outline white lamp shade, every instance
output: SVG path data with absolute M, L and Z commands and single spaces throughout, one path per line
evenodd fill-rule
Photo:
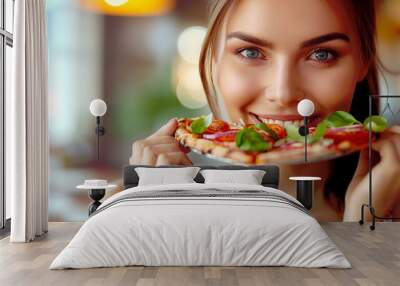
M 307 99 L 303 99 L 298 103 L 297 108 L 298 113 L 304 117 L 307 116 L 311 116 L 314 112 L 315 108 L 314 104 L 311 100 Z
M 103 100 L 99 99 L 94 99 L 96 100 L 92 100 L 90 104 L 90 111 L 92 115 L 97 117 L 98 116 L 102 116 L 106 113 L 107 109 L 107 105 L 106 104 Z

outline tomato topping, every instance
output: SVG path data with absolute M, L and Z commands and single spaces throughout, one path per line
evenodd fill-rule
M 230 129 L 229 124 L 221 120 L 215 119 L 214 119 L 210 125 L 209 125 L 204 133 L 208 134 L 212 133 L 228 131 Z
M 231 142 L 235 141 L 236 135 L 237 134 L 239 130 L 229 130 L 227 131 L 214 133 L 212 134 L 203 134 L 203 138 L 211 140 L 213 140 L 221 142 Z
M 192 120 L 187 119 L 184 121 L 184 125 L 187 130 L 191 130 L 190 126 L 192 122 Z
M 285 138 L 287 135 L 285 129 L 281 125 L 277 124 L 266 124 L 267 127 L 274 131 L 279 138 L 280 139 Z
M 327 129 L 325 135 L 324 133 L 324 138 L 333 139 L 335 143 L 339 143 L 343 141 L 349 141 L 353 144 L 359 145 L 366 144 L 368 143 L 369 135 L 368 130 L 365 130 L 361 125 L 359 129 L 355 126 L 351 128 L 329 128 Z
M 234 134 L 230 133 L 232 134 L 227 134 L 227 135 L 216 138 L 215 140 L 221 142 L 233 142 L 235 141 L 236 133 Z

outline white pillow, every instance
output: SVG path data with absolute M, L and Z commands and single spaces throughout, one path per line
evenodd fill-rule
M 194 179 L 201 168 L 197 167 L 173 167 L 169 168 L 151 167 L 138 167 L 134 169 L 137 173 L 139 178 L 138 186 L 152 185 L 175 184 L 191 183 L 195 183 Z
M 208 169 L 200 171 L 200 172 L 204 178 L 206 183 L 227 183 L 242 184 L 261 185 L 264 176 L 266 172 L 262 170 L 223 170 Z

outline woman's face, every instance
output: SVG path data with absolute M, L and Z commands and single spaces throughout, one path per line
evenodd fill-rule
M 227 19 L 225 43 L 218 65 L 217 83 L 232 121 L 242 119 L 246 122 L 255 122 L 256 115 L 265 122 L 285 124 L 285 122 L 300 124 L 302 119 L 297 112 L 297 103 L 306 97 L 315 103 L 314 119 L 323 118 L 333 111 L 350 109 L 352 98 L 357 82 L 364 78 L 367 68 L 362 64 L 357 35 L 342 1 L 332 0 L 241 0 L 233 5 Z

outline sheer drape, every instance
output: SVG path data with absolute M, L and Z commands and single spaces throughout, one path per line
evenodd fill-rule
M 11 189 L 12 208 L 11 213 L 11 233 L 10 242 L 26 242 L 31 240 L 47 231 L 48 224 L 48 110 L 47 71 L 47 42 L 45 0 L 19 0 L 15 2 L 14 37 L 14 50 L 13 91 L 10 97 L 6 99 L 6 187 Z

